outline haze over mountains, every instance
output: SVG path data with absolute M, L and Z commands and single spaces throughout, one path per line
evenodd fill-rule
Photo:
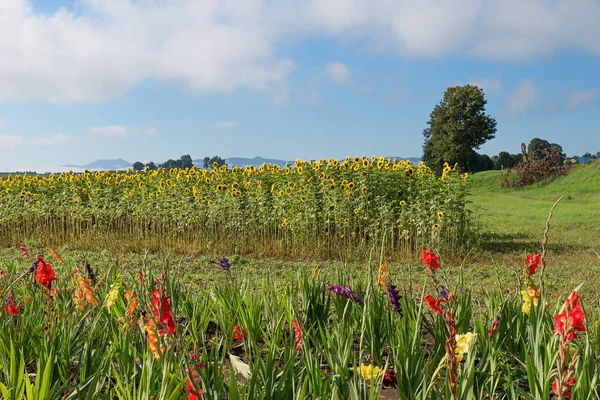
M 84 165 L 72 165 L 72 164 L 60 166 L 64 168 L 70 168 L 74 170 L 82 170 L 86 169 L 91 170 L 125 170 L 132 167 L 133 163 L 127 161 L 122 159 L 101 159 Z M 258 157 L 251 158 L 235 157 L 227 158 L 226 161 L 229 167 L 237 166 L 240 167 L 244 167 L 250 165 L 257 167 L 264 163 L 277 165 L 284 167 L 286 163 L 286 160 Z M 411 157 L 407 158 L 401 157 L 389 157 L 404 160 L 409 160 L 413 163 L 417 163 L 420 162 L 420 158 Z M 194 159 L 193 162 L 197 167 L 203 167 L 203 159 Z M 294 160 L 287 160 L 290 164 L 294 164 Z

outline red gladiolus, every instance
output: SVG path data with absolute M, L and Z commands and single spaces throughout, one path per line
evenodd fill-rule
M 10 304 L 6 306 L 5 305 L 4 310 L 10 313 L 13 317 L 17 315 L 18 315 L 19 310 L 18 307 L 13 304 Z
M 159 290 L 155 290 L 152 294 L 152 305 L 154 313 L 159 322 L 164 325 L 168 326 L 168 334 L 173 334 L 175 331 L 175 325 L 169 303 L 170 303 L 170 298 L 163 298 L 161 293 Z M 162 333 L 162 328 L 160 328 L 158 333 Z
M 37 258 L 39 265 L 36 271 L 36 274 L 34 278 L 39 284 L 45 287 L 50 291 L 52 290 L 52 281 L 56 280 L 55 273 L 51 265 L 43 260 L 41 256 L 37 256 Z
M 386 369 L 383 380 L 383 385 L 389 387 L 396 387 L 397 385 L 397 376 L 392 372 Z
M 534 275 L 535 271 L 539 266 L 541 262 L 541 256 L 537 254 L 533 253 L 527 257 L 527 266 L 529 271 L 529 275 Z
M 586 329 L 584 324 L 585 314 L 582 310 L 579 300 L 577 292 L 573 292 L 566 301 L 565 306 L 565 310 L 561 313 L 555 316 L 554 321 L 554 333 L 559 336 L 564 334 L 567 341 L 573 340 L 576 336 L 575 332 L 584 332 Z
M 233 329 L 233 331 L 232 333 L 235 340 L 242 340 L 246 338 L 248 336 L 247 335 L 243 327 L 238 323 L 236 323 Z
M 21 252 L 24 258 L 28 258 L 29 254 L 26 246 L 24 245 L 26 244 L 18 244 L 17 246 Z
M 434 252 L 429 249 L 424 249 L 422 255 L 423 262 L 425 263 L 427 268 L 432 272 L 436 269 L 440 268 L 440 266 L 438 257 Z
M 194 392 L 191 382 L 188 380 L 186 387 L 186 392 L 187 390 L 188 394 L 187 400 L 201 400 L 202 398 L 202 394 L 204 394 L 204 391 L 201 389 L 200 388 L 198 392 L 200 395 L 200 397 L 196 396 L 193 392 Z
M 442 309 L 440 305 L 440 304 L 446 300 L 442 299 L 437 299 L 425 293 L 424 300 L 432 310 L 434 312 L 439 315 L 442 315 Z
M 140 270 L 139 272 L 139 278 L 141 285 L 143 282 L 143 274 Z
M 570 387 L 574 386 L 576 382 L 576 378 L 572 378 L 564 384 L 562 396 L 563 396 L 568 399 L 572 398 L 571 397 Z M 556 377 L 552 385 L 552 392 L 558 397 L 560 397 L 558 390 L 557 380 Z
M 296 347 L 298 351 L 302 351 L 302 333 L 299 325 L 297 319 L 294 318 L 292 322 L 293 322 L 295 334 L 296 343 Z

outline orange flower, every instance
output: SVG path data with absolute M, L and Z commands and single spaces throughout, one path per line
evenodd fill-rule
M 387 268 L 387 260 L 384 260 L 382 265 L 380 269 L 379 280 L 380 287 L 382 291 L 385 291 L 387 286 L 386 284 Z
M 124 295 L 125 298 L 128 302 L 127 310 L 126 315 L 130 318 L 134 317 L 135 313 L 135 311 L 138 305 L 137 298 L 133 293 L 133 290 L 128 290 Z
M 62 259 L 54 249 L 50 247 L 48 247 L 48 249 L 56 260 L 61 263 L 62 263 Z
M 93 288 L 91 284 L 91 280 L 89 279 L 84 278 L 80 275 L 78 275 L 77 279 L 81 289 L 88 303 L 95 307 L 98 306 L 98 302 L 95 297 L 93 293 Z
M 148 319 L 143 329 L 147 333 L 148 341 L 148 345 L 154 357 L 157 361 L 160 360 L 160 350 L 158 341 L 158 336 L 155 325 L 152 318 L 148 318 Z

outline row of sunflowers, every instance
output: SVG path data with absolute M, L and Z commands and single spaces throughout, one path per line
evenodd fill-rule
M 265 164 L 260 167 L 222 167 L 143 171 L 63 173 L 44 176 L 14 175 L 0 180 L 0 242 L 13 243 L 24 238 L 37 239 L 43 234 L 57 243 L 87 242 L 92 247 L 104 247 L 106 240 L 127 241 L 133 250 L 175 243 L 193 245 L 198 252 L 239 252 L 271 256 L 306 255 L 328 256 L 352 250 L 385 237 L 391 249 L 405 254 L 431 244 L 448 249 L 456 249 L 468 237 L 469 217 L 466 207 L 467 175 L 459 173 L 456 166 L 446 165 L 442 176 L 438 177 L 424 164 L 415 165 L 401 160 L 359 156 L 339 161 L 335 159 L 302 161 L 283 167 Z

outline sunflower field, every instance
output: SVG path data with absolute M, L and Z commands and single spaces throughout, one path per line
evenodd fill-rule
M 348 157 L 341 162 L 335 159 L 300 161 L 284 168 L 273 165 L 246 168 L 178 169 L 137 172 L 90 172 L 40 176 L 14 175 L 0 180 L 0 242 L 11 245 L 23 239 L 52 238 L 52 244 L 70 244 L 90 248 L 103 248 L 106 242 L 117 243 L 128 250 L 157 249 L 167 246 L 192 249 L 196 253 L 231 253 L 287 258 L 298 257 L 363 257 L 372 244 L 385 242 L 392 254 L 403 257 L 417 254 L 420 248 L 433 245 L 439 248 L 455 250 L 469 238 L 469 216 L 466 208 L 467 176 L 446 164 L 442 177 L 437 177 L 424 163 L 414 167 L 410 162 L 380 158 Z
M 160 399 L 441 399 L 598 399 L 600 343 L 600 319 L 583 308 L 591 300 L 580 298 L 576 287 L 566 299 L 556 297 L 544 288 L 544 263 L 541 255 L 529 254 L 515 283 L 520 292 L 493 292 L 477 305 L 459 278 L 457 285 L 446 282 L 444 265 L 433 250 L 423 249 L 421 267 L 428 275 L 420 293 L 408 293 L 390 276 L 385 260 L 376 267 L 366 267 L 368 279 L 353 279 L 343 271 L 300 270 L 297 275 L 277 282 L 264 273 L 259 283 L 249 281 L 225 256 L 212 267 L 219 276 L 208 288 L 198 288 L 166 260 L 162 266 L 145 264 L 121 265 L 119 257 L 106 254 L 93 265 L 75 256 L 62 258 L 55 250 L 36 247 L 36 257 L 21 243 L 21 256 L 4 257 L 0 279 L 0 295 L 5 305 L 0 312 L 0 394 L 4 400 L 105 399 L 139 400 Z

